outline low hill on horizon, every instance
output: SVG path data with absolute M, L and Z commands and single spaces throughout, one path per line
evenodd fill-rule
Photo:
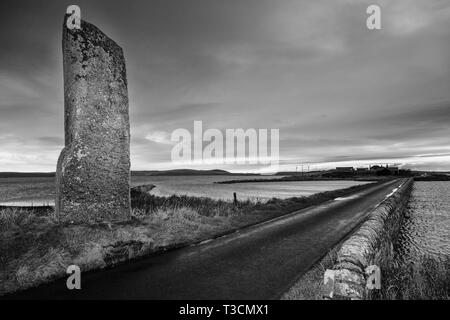
M 55 172 L 46 172 L 48 173 L 42 172 L 0 172 L 0 178 L 11 178 L 30 177 L 53 177 L 55 176 Z
M 183 169 L 174 169 L 172 170 L 165 170 L 161 171 L 157 170 L 141 171 L 132 171 L 131 174 L 133 176 L 172 176 L 193 175 L 232 175 L 234 174 L 227 171 L 218 169 L 212 170 L 205 170 Z
M 157 170 L 131 171 L 131 176 L 187 176 L 216 175 L 257 175 L 259 174 L 241 173 L 232 173 L 225 170 L 216 169 L 212 170 L 205 170 L 183 169 L 175 169 L 173 170 L 165 170 L 161 171 Z M 54 177 L 56 172 L 0 172 L 0 178 L 10 178 L 33 177 Z

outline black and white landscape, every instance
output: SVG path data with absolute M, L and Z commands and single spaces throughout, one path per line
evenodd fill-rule
M 387 300 L 450 299 L 450 2 L 442 0 L 314 1 L 290 0 L 88 1 L 84 2 L 7 0 L 0 3 L 0 299 L 50 299 L 287 300 L 354 299 Z M 214 310 L 187 307 L 177 310 L 179 315 L 196 314 L 214 316 Z M 270 313 L 264 307 L 249 307 L 238 311 L 254 315 Z

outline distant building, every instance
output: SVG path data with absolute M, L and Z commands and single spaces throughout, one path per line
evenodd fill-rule
M 388 169 L 391 173 L 396 174 L 400 173 L 399 172 L 399 168 L 395 166 L 390 166 L 392 167 L 388 167 Z
M 378 175 L 398 175 L 400 171 L 399 167 L 395 166 L 389 166 L 387 163 L 386 166 L 374 165 L 370 167 L 370 171 L 371 173 L 375 173 Z
M 362 168 L 356 168 L 356 172 L 359 173 L 368 173 L 369 171 L 369 169 L 364 167 Z
M 335 171 L 338 172 L 345 172 L 350 173 L 354 172 L 354 168 L 352 167 L 336 167 Z
M 376 165 L 372 166 L 370 168 L 371 173 L 372 172 L 376 172 L 386 169 L 382 166 Z

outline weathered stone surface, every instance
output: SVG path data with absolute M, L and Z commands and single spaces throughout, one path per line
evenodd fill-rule
M 336 299 L 346 299 L 359 300 L 364 299 L 364 289 L 365 281 L 364 276 L 358 273 L 349 270 L 343 269 L 335 270 L 335 284 L 333 298 Z
M 65 147 L 61 153 L 57 167 L 57 178 L 56 215 L 61 221 L 94 223 L 104 221 L 122 221 L 130 218 L 130 162 L 129 151 L 130 139 L 128 99 L 125 60 L 122 49 L 95 26 L 81 20 L 81 29 L 69 30 L 66 26 L 67 15 L 64 20 L 63 31 L 64 87 L 65 139 Z
M 324 277 L 324 282 L 322 288 L 322 297 L 325 299 L 333 299 L 334 295 L 335 277 L 335 270 L 329 270 L 328 268 L 325 272 Z

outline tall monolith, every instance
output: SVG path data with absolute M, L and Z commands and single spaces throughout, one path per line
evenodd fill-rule
M 55 214 L 61 222 L 90 223 L 122 221 L 130 218 L 130 138 L 129 113 L 126 72 L 123 49 L 92 24 L 82 21 L 80 29 L 69 29 L 66 25 L 67 15 L 65 16 L 63 30 L 64 110 L 65 146 L 60 155 L 57 165 Z

